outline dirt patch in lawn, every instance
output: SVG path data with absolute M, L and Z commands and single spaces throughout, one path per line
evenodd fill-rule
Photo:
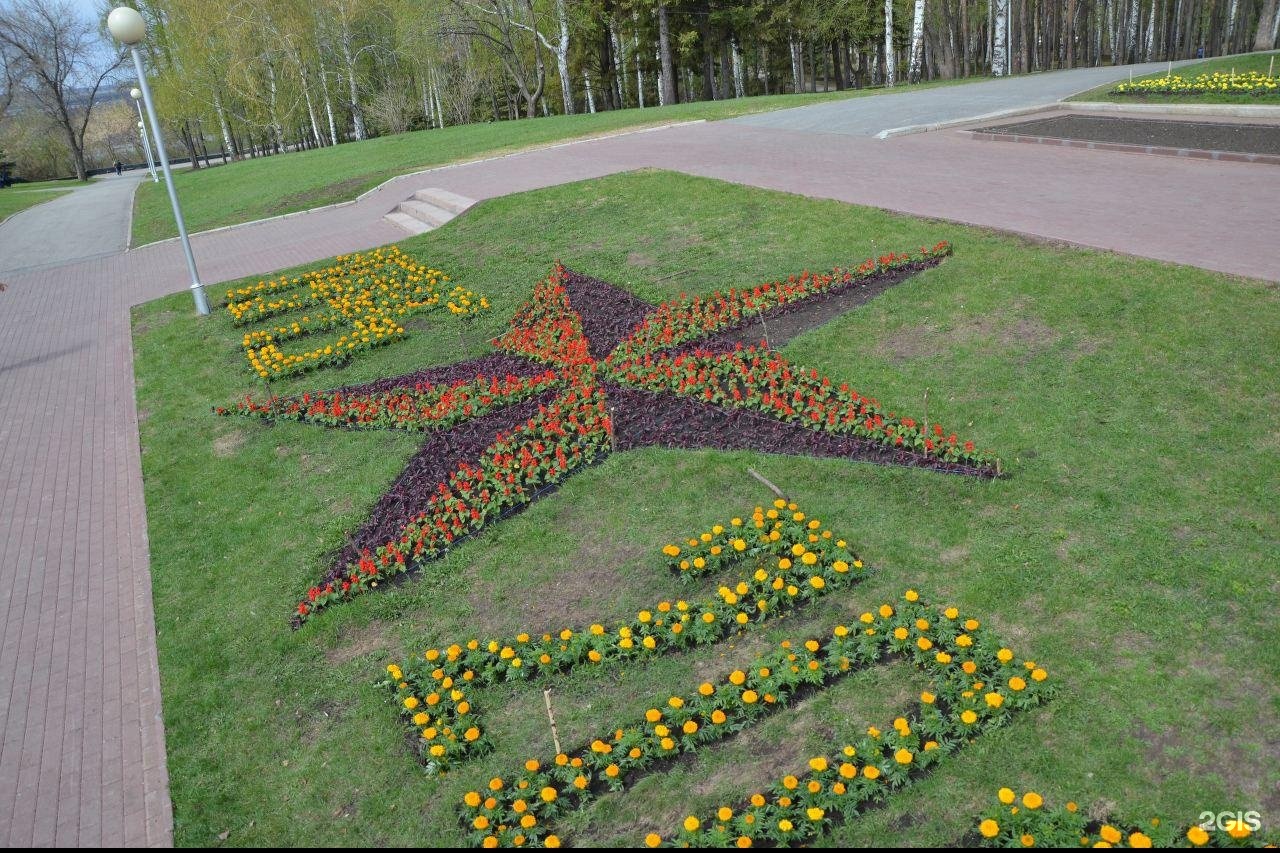
M 1001 350 L 1023 350 L 1030 357 L 1049 350 L 1061 340 L 1062 334 L 1037 318 L 1025 315 L 1012 318 L 985 316 L 968 319 L 946 329 L 930 324 L 904 327 L 887 336 L 878 347 L 879 354 L 893 363 L 900 364 L 917 360 L 938 358 L 957 348 L 974 343 L 983 343 Z M 1090 343 L 1085 348 L 1087 354 L 1097 350 L 1097 343 Z
M 248 436 L 244 431 L 236 429 L 215 439 L 212 444 L 214 455 L 218 458 L 229 458 L 235 455 L 247 440 Z
M 367 625 L 346 627 L 339 633 L 338 644 L 324 651 L 325 660 L 331 665 L 341 665 L 375 653 L 382 652 L 390 659 L 401 660 L 404 655 L 404 648 L 392 624 L 375 620 Z

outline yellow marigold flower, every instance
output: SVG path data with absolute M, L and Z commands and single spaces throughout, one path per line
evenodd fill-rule
M 1208 843 L 1209 839 L 1209 835 L 1205 830 L 1198 826 L 1192 826 L 1186 833 L 1188 841 L 1195 846 L 1202 846 Z
M 403 702 L 405 708 L 411 710 L 415 708 L 419 705 L 419 700 L 414 696 L 409 696 L 404 699 Z
M 1141 832 L 1135 832 L 1130 834 L 1127 845 L 1131 848 L 1151 848 L 1153 844 L 1150 837 Z
M 846 762 L 841 764 L 839 768 L 839 772 L 842 777 L 846 779 L 851 779 L 857 776 L 857 769 L 855 765 Z
M 917 641 L 918 648 L 922 651 L 928 651 L 933 648 L 933 644 L 931 640 L 925 637 L 920 637 Z
M 526 814 L 521 817 L 519 822 L 521 827 L 525 829 L 532 829 L 537 823 L 536 817 L 530 814 Z
M 997 836 L 999 832 L 999 826 L 997 822 L 991 819 L 985 819 L 980 823 L 979 828 L 980 834 L 989 839 Z
M 828 769 L 828 764 L 825 757 L 816 757 L 809 760 L 809 767 L 815 772 L 822 772 Z
M 1016 795 L 1014 791 L 1007 787 L 1003 787 L 998 792 L 998 797 L 1001 803 L 1008 805 L 1012 804 L 1016 800 Z
M 696 721 L 692 720 L 689 720 L 684 723 L 682 728 L 684 733 L 691 735 L 696 733 L 699 727 Z
M 700 820 L 695 816 L 690 816 L 686 817 L 683 823 L 684 829 L 689 832 L 695 832 L 700 826 Z
M 1022 798 L 1022 802 L 1025 807 L 1030 810 L 1034 810 L 1040 808 L 1043 804 L 1043 799 L 1038 793 L 1032 792 L 1026 792 Z
M 825 586 L 825 580 L 820 576 L 815 576 L 810 577 L 809 584 L 815 589 L 822 590 Z
M 911 763 L 913 759 L 913 753 L 906 749 L 898 749 L 895 753 L 895 761 L 903 766 Z
M 478 815 L 473 821 L 473 827 L 478 830 L 483 830 L 489 827 L 489 819 L 484 815 Z
M 908 589 L 903 597 L 909 602 L 915 602 L 919 600 L 919 596 L 918 592 L 912 589 Z
M 784 818 L 778 821 L 778 828 L 783 832 L 790 832 L 793 828 L 792 822 Z
M 477 808 L 481 802 L 481 797 L 479 793 L 475 791 L 471 791 L 464 795 L 464 804 L 471 808 Z
M 715 709 L 712 713 L 710 718 L 713 724 L 717 725 L 722 724 L 726 721 L 726 716 L 723 711 L 719 709 Z
M 561 847 L 562 843 L 557 835 L 551 834 L 544 838 L 543 843 L 545 847 L 554 849 Z
M 892 617 L 894 610 L 889 604 L 882 604 L 878 611 L 880 616 L 885 619 Z
M 1035 839 L 1033 835 L 1029 834 L 1023 834 L 1020 839 L 1020 841 L 1023 847 L 1032 847 L 1035 843 Z
M 741 834 L 735 841 L 737 847 L 743 849 L 750 848 L 753 843 L 751 838 Z
M 655 833 L 650 833 L 646 836 L 645 841 L 646 845 L 651 848 L 656 848 L 660 846 L 662 842 L 662 837 Z
M 813 807 L 809 807 L 806 812 L 807 817 L 812 821 L 816 822 L 822 820 L 825 815 L 823 808 Z
M 1003 703 L 1004 699 L 1003 695 L 995 692 L 988 692 L 984 697 L 986 704 L 990 707 L 994 709 L 1001 707 Z
M 1231 820 L 1226 826 L 1227 833 L 1234 839 L 1241 840 L 1251 835 L 1251 830 L 1243 821 L 1237 820 Z
M 1048 677 L 1046 670 L 1039 668 L 1032 670 L 1031 675 L 1032 679 L 1037 682 L 1042 682 Z
M 543 801 L 547 803 L 551 803 L 555 801 L 558 795 L 557 788 L 550 786 L 546 786 L 541 789 L 540 796 Z
M 842 574 L 848 572 L 849 564 L 842 560 L 836 560 L 832 565 L 833 570 Z
M 901 641 L 906 640 L 909 635 L 908 629 L 904 627 L 896 627 L 893 632 L 895 639 Z
M 873 780 L 877 779 L 881 774 L 879 769 L 872 765 L 866 765 L 863 770 L 863 775 L 867 778 Z
M 674 709 L 679 709 L 683 707 L 684 701 L 681 697 L 673 696 L 668 700 L 668 704 Z
M 788 775 L 783 778 L 782 783 L 783 787 L 789 790 L 793 790 L 799 785 L 798 779 L 792 775 Z
M 961 721 L 967 725 L 973 725 L 977 720 L 977 715 L 974 711 L 966 709 L 966 710 L 961 713 Z

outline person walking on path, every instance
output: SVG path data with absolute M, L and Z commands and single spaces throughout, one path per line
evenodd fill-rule
M 118 159 L 114 164 L 115 173 L 119 176 L 122 174 L 122 164 Z

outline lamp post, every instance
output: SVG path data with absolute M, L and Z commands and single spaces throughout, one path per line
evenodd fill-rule
M 141 102 L 142 94 L 140 89 L 136 87 L 130 90 L 130 95 L 135 101 L 139 117 L 138 125 L 147 162 L 149 172 L 154 183 L 159 181 L 155 170 L 153 156 L 147 131 L 142 113 L 142 106 Z
M 173 181 L 162 133 L 137 46 L 146 37 L 146 24 L 140 13 L 135 9 L 121 5 L 108 14 L 107 25 L 113 37 L 130 49 L 142 97 L 155 139 L 158 157 L 163 172 L 177 227 L 192 282 L 190 286 L 198 315 L 205 316 L 209 314 L 208 302 L 199 277 Z

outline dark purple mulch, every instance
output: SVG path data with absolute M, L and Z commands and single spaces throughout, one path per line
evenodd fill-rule
M 404 387 L 413 388 L 415 384 L 436 385 L 471 380 L 479 375 L 505 377 L 509 375 L 526 376 L 544 372 L 547 368 L 525 357 L 500 352 L 449 364 L 425 368 L 405 375 L 374 380 L 370 382 L 341 387 L 324 393 L 365 394 L 376 394 Z
M 745 411 L 736 411 L 702 403 L 689 398 L 606 385 L 608 402 L 612 410 L 614 433 L 619 451 L 648 446 L 756 451 L 780 454 L 838 458 L 887 465 L 925 468 L 936 471 L 988 478 L 996 477 L 995 469 L 943 461 L 923 454 L 895 449 L 865 438 L 827 434 Z
M 581 318 L 585 335 L 589 343 L 589 352 L 593 358 L 603 359 L 623 340 L 629 336 L 634 329 L 655 307 L 630 293 L 609 283 L 566 269 L 565 285 L 572 306 Z
M 461 462 L 476 462 L 487 447 L 494 442 L 497 433 L 509 431 L 537 414 L 539 407 L 550 404 L 563 392 L 552 389 L 527 400 L 487 414 L 434 435 L 420 448 L 386 492 L 379 499 L 366 520 L 340 549 L 320 586 L 343 576 L 348 566 L 367 548 L 370 552 L 395 538 L 412 519 L 426 509 L 428 500 L 436 493 L 438 484 L 445 483 Z
M 672 355 L 702 349 L 714 352 L 731 352 L 737 344 L 752 345 L 761 343 L 767 336 L 770 347 L 776 351 L 802 333 L 821 326 L 859 306 L 922 271 L 938 265 L 942 258 L 932 258 L 866 278 L 855 279 L 849 283 L 799 301 L 775 307 L 763 313 L 763 326 L 757 316 L 746 317 L 738 324 L 696 341 L 689 342 L 669 350 Z

